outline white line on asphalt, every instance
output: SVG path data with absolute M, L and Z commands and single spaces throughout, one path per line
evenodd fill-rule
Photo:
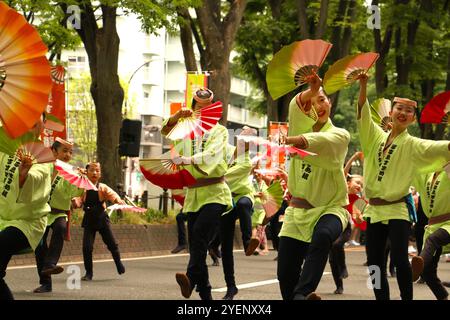
M 168 255 L 152 256 L 139 257 L 131 258 L 123 258 L 120 260 L 125 261 L 134 261 L 152 259 L 171 258 L 189 256 L 189 252 L 184 254 L 172 254 Z M 18 266 L 8 267 L 7 270 L 24 269 L 30 268 L 34 268 L 36 267 L 35 263 L 34 265 L 30 265 Z M 73 261 L 75 262 L 70 262 L 60 263 L 57 265 L 68 265 L 83 264 L 83 261 Z M 94 263 L 111 262 L 114 260 L 112 259 L 103 259 L 101 260 L 95 260 L 93 261 Z M 243 252 L 243 250 L 234 250 L 234 252 Z
M 271 279 L 273 280 L 268 280 L 255 282 L 242 284 L 238 285 L 237 286 L 238 289 L 244 289 L 261 286 L 274 284 L 279 282 L 278 281 L 277 279 Z M 227 291 L 227 287 L 224 287 L 220 288 L 212 289 L 212 292 L 225 292 Z M 324 272 L 323 275 L 327 275 L 332 274 L 329 272 Z

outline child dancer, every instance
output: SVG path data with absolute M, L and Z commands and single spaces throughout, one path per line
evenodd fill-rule
M 82 227 L 84 228 L 83 239 L 83 255 L 86 274 L 82 278 L 83 281 L 90 281 L 93 277 L 93 267 L 92 254 L 96 233 L 99 232 L 102 237 L 103 242 L 106 244 L 108 249 L 111 253 L 119 275 L 125 273 L 125 268 L 121 261 L 120 254 L 117 243 L 112 232 L 109 216 L 106 212 L 106 201 L 118 204 L 125 204 L 118 194 L 105 184 L 99 182 L 101 175 L 101 167 L 99 163 L 95 162 L 91 162 L 86 167 L 88 179 L 96 186 L 98 190 L 87 190 L 82 197 L 81 202 L 83 206 L 84 214 L 82 222 Z
M 85 190 L 76 187 L 58 175 L 53 178 L 49 203 L 52 211 L 48 215 L 47 227 L 42 240 L 36 249 L 35 254 L 38 272 L 40 279 L 40 286 L 32 292 L 37 293 L 52 292 L 52 285 L 51 274 L 58 274 L 63 272 L 64 268 L 57 265 L 63 248 L 64 240 L 67 229 L 67 215 L 70 210 L 71 202 L 72 198 L 81 196 Z M 57 137 L 52 146 L 53 153 L 56 159 L 66 162 L 70 161 L 72 157 L 73 144 L 61 138 Z M 50 228 L 52 229 L 52 236 L 49 244 L 47 247 L 47 238 Z
M 321 88 L 321 79 L 316 75 L 309 80 L 310 88 L 300 93 L 291 101 L 289 109 L 289 137 L 282 137 L 281 141 L 318 154 L 315 156 L 310 156 L 303 159 L 297 156 L 292 157 L 290 163 L 288 186 L 292 198 L 286 212 L 280 235 L 278 259 L 278 278 L 283 299 L 321 299 L 315 292 L 322 276 L 332 244 L 341 234 L 348 222 L 348 211 L 344 208 L 348 203 L 346 182 L 343 172 L 345 157 L 350 139 L 349 133 L 345 130 L 334 126 L 329 118 L 331 106 L 331 102 Z
M 367 243 L 368 265 L 381 276 L 380 286 L 374 285 L 374 292 L 377 300 L 386 300 L 390 298 L 388 281 L 386 276 L 385 255 L 386 241 L 389 237 L 391 244 L 391 257 L 396 268 L 397 278 L 402 300 L 413 300 L 412 274 L 408 256 L 408 245 L 412 218 L 406 202 L 409 196 L 409 189 L 415 176 L 421 173 L 432 172 L 442 167 L 450 158 L 449 141 L 431 141 L 410 136 L 407 131 L 407 127 L 415 121 L 416 102 L 408 99 L 395 97 L 391 111 L 392 123 L 392 128 L 391 132 L 385 132 L 372 120 L 370 107 L 366 97 L 367 75 L 363 73 L 360 77 L 360 92 L 357 111 L 358 129 L 360 133 L 360 141 L 365 158 L 364 169 L 364 178 L 366 186 L 366 194 L 370 204 L 364 215 L 368 223 L 367 228 Z

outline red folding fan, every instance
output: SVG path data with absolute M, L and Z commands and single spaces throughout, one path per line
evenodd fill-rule
M 208 132 L 215 126 L 222 116 L 223 109 L 220 101 L 213 104 L 204 107 L 200 109 L 193 112 L 192 116 L 184 118 L 180 118 L 177 123 L 167 135 L 167 138 L 174 140 L 185 139 L 183 138 L 189 137 L 194 138 L 202 135 Z
M 269 92 L 274 100 L 288 93 L 306 82 L 315 74 L 322 65 L 332 46 L 332 44 L 322 40 L 308 40 L 298 41 L 284 47 L 278 52 L 274 56 L 268 65 L 267 69 L 266 78 Z
M 55 167 L 61 177 L 77 187 L 87 190 L 97 190 L 96 186 L 88 179 L 86 175 L 82 173 L 75 167 L 65 162 L 56 159 Z
M 435 96 L 426 104 L 421 113 L 420 120 L 421 123 L 450 123 L 450 118 L 449 116 L 450 112 L 450 91 L 446 91 Z
M 55 158 L 51 149 L 47 147 L 41 142 L 29 142 L 24 144 L 17 150 L 17 154 L 18 158 L 22 160 L 22 159 L 26 157 L 30 157 L 33 163 L 47 163 L 55 161 Z
M 145 178 L 154 184 L 164 189 L 181 189 L 184 187 L 194 184 L 197 180 L 185 169 L 183 169 L 173 161 L 174 155 L 173 151 L 169 151 L 156 158 L 144 159 L 139 160 L 141 171 Z

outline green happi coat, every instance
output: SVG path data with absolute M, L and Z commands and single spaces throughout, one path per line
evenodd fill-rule
M 288 182 L 288 188 L 293 197 L 305 198 L 314 208 L 310 209 L 287 207 L 282 228 L 279 235 L 289 237 L 306 242 L 311 242 L 312 234 L 317 221 L 324 215 L 329 214 L 337 216 L 342 224 L 343 231 L 348 223 L 348 213 L 344 207 L 348 204 L 347 186 L 343 171 L 345 158 L 350 140 L 350 134 L 344 129 L 335 127 L 329 119 L 319 132 L 313 132 L 312 126 L 316 123 L 313 119 L 300 110 L 294 98 L 291 102 L 289 108 L 289 136 L 303 135 L 308 142 L 309 146 L 307 150 L 316 153 L 318 156 L 308 156 L 303 159 L 296 155 L 291 158 L 290 162 Z
M 0 212 L 0 230 L 4 230 L 8 227 L 15 227 L 22 231 L 28 240 L 30 247 L 34 250 L 42 239 L 47 223 L 47 215 L 50 211 L 50 207 L 48 204 L 51 186 L 51 179 L 53 172 L 53 164 L 33 164 L 29 171 L 23 187 L 19 189 L 18 168 L 18 160 L 13 156 L 10 157 L 0 153 L 0 178 L 2 182 L 1 187 L 2 196 Z M 12 180 L 8 187 L 8 182 L 3 184 L 6 171 L 12 173 Z M 11 164 L 8 165 L 10 158 L 14 164 L 15 170 L 11 171 Z M 8 194 L 4 193 L 9 189 Z
M 262 225 L 263 222 L 266 214 L 260 197 L 254 197 L 254 210 L 252 216 L 252 227 L 257 227 L 258 225 Z M 253 181 L 253 193 L 264 192 L 269 188 L 263 179 L 259 183 L 255 178 Z
M 444 170 L 438 174 L 438 175 L 433 185 L 432 181 L 434 173 L 425 174 L 417 176 L 414 180 L 414 185 L 419 193 L 420 195 L 422 207 L 425 214 L 428 218 L 435 217 L 443 214 L 450 213 L 450 179 Z M 426 226 L 424 237 L 424 243 L 431 234 L 440 228 L 445 229 L 450 235 L 450 221 L 446 221 L 444 222 Z M 444 253 L 450 252 L 450 244 L 442 248 Z
M 187 170 L 197 179 L 221 177 L 225 175 L 228 169 L 228 165 L 226 159 L 226 149 L 228 141 L 228 132 L 226 128 L 220 124 L 216 124 L 209 133 L 201 137 L 192 140 L 188 138 L 174 142 L 176 151 L 181 155 L 187 157 L 192 157 L 194 164 L 186 165 L 182 166 Z M 216 184 L 195 188 L 187 188 L 186 195 L 183 207 L 183 212 L 198 212 L 204 205 L 213 203 L 227 205 L 226 213 L 233 207 L 231 192 L 226 182 Z M 168 119 L 164 121 L 163 126 L 167 124 Z
M 233 200 L 236 205 L 240 198 L 245 197 L 249 198 L 253 204 L 255 200 L 253 194 L 254 192 L 250 176 L 251 175 L 252 165 L 250 157 L 249 152 L 245 152 L 244 154 L 238 155 L 230 165 L 225 175 L 225 178 L 228 185 L 233 196 Z
M 74 197 L 79 197 L 83 195 L 85 189 L 81 189 L 71 184 L 66 180 L 61 177 L 62 176 L 57 175 L 53 181 L 51 187 L 51 194 L 49 203 L 51 208 L 59 210 L 70 211 L 71 201 Z M 67 217 L 67 213 L 50 213 L 48 216 L 48 220 L 47 225 L 51 225 L 57 218 L 62 217 Z
M 387 152 L 383 156 L 383 150 L 389 135 L 380 128 L 371 118 L 371 109 L 367 100 L 361 110 L 361 118 L 357 121 L 361 145 L 364 156 L 364 168 L 365 192 L 367 198 L 379 198 L 389 201 L 396 201 L 407 195 L 410 187 L 413 183 L 413 178 L 418 175 L 435 171 L 441 169 L 450 158 L 448 147 L 449 141 L 435 141 L 420 139 L 409 135 L 406 130 L 394 139 Z M 364 218 L 370 218 L 371 223 L 381 222 L 386 223 L 391 219 L 410 220 L 407 207 L 405 201 L 389 205 L 368 206 L 364 213 Z

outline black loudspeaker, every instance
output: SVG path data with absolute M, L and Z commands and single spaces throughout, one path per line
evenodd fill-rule
M 119 154 L 120 156 L 135 157 L 139 157 L 140 145 L 141 136 L 142 122 L 138 120 L 123 119 L 122 126 L 120 130 L 120 135 Z

